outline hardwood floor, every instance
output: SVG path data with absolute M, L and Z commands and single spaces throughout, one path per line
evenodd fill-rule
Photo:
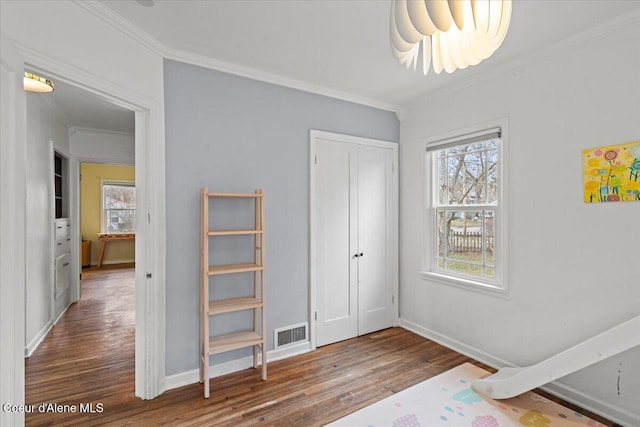
M 36 405 L 35 413 L 27 414 L 25 423 L 30 426 L 64 425 L 203 426 L 245 426 L 257 424 L 279 426 L 309 426 L 322 425 L 465 362 L 491 369 L 462 355 L 400 328 L 390 329 L 323 347 L 312 353 L 270 363 L 268 382 L 261 381 L 259 369 L 248 369 L 211 380 L 211 397 L 205 401 L 202 396 L 202 384 L 195 384 L 170 391 L 148 402 L 134 397 L 134 269 L 112 270 L 83 271 L 83 299 L 69 308 L 26 364 L 26 403 Z M 92 403 L 95 413 L 38 413 L 37 406 L 44 402 L 71 405 L 79 410 L 79 405 Z M 608 425 L 612 424 L 585 411 L 580 411 Z

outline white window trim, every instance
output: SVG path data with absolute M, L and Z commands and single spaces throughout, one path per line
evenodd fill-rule
M 424 150 L 424 211 L 423 266 L 420 272 L 424 280 L 450 286 L 505 298 L 509 298 L 510 294 L 509 255 L 509 178 L 509 143 L 508 120 L 506 117 L 471 127 L 450 132 L 422 139 Z M 435 212 L 432 197 L 436 193 L 435 188 L 437 181 L 433 164 L 432 154 L 426 150 L 435 146 L 446 145 L 448 141 L 466 135 L 476 134 L 494 128 L 500 128 L 501 136 L 499 145 L 498 196 L 499 203 L 495 208 L 495 212 L 497 225 L 494 238 L 496 248 L 495 265 L 495 279 L 481 280 L 471 276 L 455 276 L 434 268 L 435 260 L 435 246 L 436 238 L 433 225 Z
M 104 185 L 118 185 L 125 186 L 136 187 L 135 181 L 125 180 L 117 180 L 107 179 L 105 180 L 101 180 L 100 187 L 100 218 L 100 227 L 101 233 L 116 234 L 131 234 L 129 233 L 109 233 L 106 229 L 106 219 L 104 201 Z M 136 193 L 136 210 L 138 209 L 137 196 L 137 190 Z

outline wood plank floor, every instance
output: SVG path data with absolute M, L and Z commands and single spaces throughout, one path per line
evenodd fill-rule
M 260 370 L 249 369 L 212 379 L 211 399 L 203 400 L 201 383 L 169 391 L 154 400 L 144 401 L 134 397 L 134 269 L 83 271 L 83 296 L 81 301 L 71 306 L 26 364 L 26 402 L 37 406 L 44 402 L 66 405 L 93 404 L 95 413 L 33 413 L 26 416 L 27 426 L 72 425 L 95 426 L 99 425 L 120 426 L 247 426 L 256 424 L 274 426 L 316 426 L 332 421 L 465 362 L 470 362 L 489 370 L 486 366 L 405 330 L 394 328 L 320 348 L 314 352 L 269 364 L 268 381 L 260 381 Z M 579 410 L 610 426 L 614 424 L 585 411 Z

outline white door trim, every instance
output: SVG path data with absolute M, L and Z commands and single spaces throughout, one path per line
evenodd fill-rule
M 316 334 L 317 320 L 316 316 L 317 306 L 316 294 L 317 290 L 316 275 L 317 266 L 316 261 L 317 256 L 316 251 L 317 238 L 316 233 L 317 228 L 316 207 L 317 202 L 315 165 L 318 140 L 323 139 L 332 141 L 378 147 L 391 149 L 393 154 L 392 193 L 392 251 L 393 257 L 392 264 L 393 286 L 394 304 L 393 325 L 397 327 L 399 319 L 398 298 L 398 200 L 398 143 L 316 130 L 310 130 L 310 156 L 309 160 L 310 170 L 310 230 L 309 253 L 309 323 L 311 350 L 315 350 L 317 346 L 317 338 Z
M 37 72 L 45 69 L 47 77 L 65 82 L 88 91 L 135 112 L 136 131 L 135 144 L 136 183 L 143 200 L 138 199 L 138 205 L 144 207 L 136 212 L 136 222 L 139 226 L 136 232 L 136 326 L 135 349 L 135 395 L 143 399 L 151 399 L 165 392 L 165 272 L 163 268 L 165 252 L 165 179 L 164 116 L 162 103 L 148 98 L 110 81 L 17 44 L 17 49 L 31 69 Z M 79 293 L 79 258 L 77 248 L 73 257 L 72 295 L 77 297 Z M 71 209 L 72 232 L 71 239 L 79 242 L 79 209 L 72 204 Z M 70 160 L 72 180 L 77 180 L 77 169 L 78 161 L 71 152 Z M 78 184 L 71 182 L 71 201 L 78 204 Z M 24 318 L 24 303 L 16 311 L 16 316 Z M 21 381 L 24 387 L 24 374 Z
M 0 141 L 0 227 L 0 245 L 0 404 L 24 405 L 24 357 L 25 335 L 25 267 L 26 258 L 25 247 L 26 227 L 25 223 L 26 209 L 25 187 L 26 183 L 26 127 L 19 125 L 25 123 L 26 97 L 22 89 L 23 67 L 22 58 L 4 35 L 0 34 L 1 57 L 0 65 L 11 79 L 3 78 L 2 103 L 2 137 Z M 18 426 L 24 424 L 24 413 L 17 411 L 0 411 L 0 426 Z

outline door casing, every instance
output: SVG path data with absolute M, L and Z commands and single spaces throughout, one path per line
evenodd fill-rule
M 309 292 L 309 302 L 310 336 L 311 350 L 315 350 L 317 346 L 317 298 L 316 294 L 318 286 L 316 277 L 317 273 L 317 258 L 316 247 L 318 239 L 317 230 L 316 205 L 317 207 L 316 178 L 314 168 L 316 157 L 318 140 L 324 139 L 338 142 L 391 149 L 393 158 L 392 162 L 391 223 L 390 251 L 392 255 L 390 262 L 393 280 L 392 286 L 393 292 L 393 326 L 398 326 L 399 313 L 398 306 L 398 173 L 398 143 L 340 134 L 316 130 L 310 130 L 310 214 L 309 281 L 310 285 Z
M 22 56 L 2 33 L 0 35 L 1 104 L 0 173 L 0 231 L 1 237 L 0 242 L 0 400 L 2 404 L 25 405 L 24 391 L 25 297 L 25 268 L 26 256 L 25 252 L 26 214 L 25 179 L 26 157 L 26 130 L 25 124 L 26 100 L 21 84 L 24 71 Z M 1 410 L 0 415 L 0 426 L 18 426 L 24 424 L 24 413 L 19 411 L 9 411 Z

